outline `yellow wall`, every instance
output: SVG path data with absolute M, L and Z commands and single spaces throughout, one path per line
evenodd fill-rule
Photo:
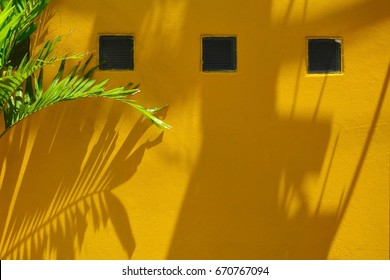
M 137 97 L 143 104 L 150 106 L 169 104 L 165 119 L 174 129 L 163 132 L 142 120 L 125 105 L 97 99 L 60 104 L 39 113 L 20 124 L 0 140 L 0 255 L 2 259 L 279 259 L 389 259 L 389 174 L 390 116 L 388 90 L 390 70 L 390 2 L 386 0 L 346 0 L 342 1 L 304 0 L 253 0 L 240 2 L 221 0 L 111 0 L 54 1 L 42 20 L 41 37 L 50 38 L 58 34 L 65 35 L 59 48 L 60 52 L 97 51 L 99 34 L 132 34 L 135 38 L 135 71 L 98 71 L 96 78 L 112 78 L 112 85 L 124 84 L 130 81 L 141 84 L 142 93 Z M 306 38 L 311 36 L 342 37 L 344 74 L 332 75 L 310 75 L 306 73 Z M 238 70 L 234 73 L 205 73 L 201 70 L 201 35 L 237 35 Z

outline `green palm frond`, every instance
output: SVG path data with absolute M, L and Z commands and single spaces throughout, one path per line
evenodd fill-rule
M 15 8 L 11 5 L 7 5 L 4 10 L 1 11 L 0 16 L 0 70 L 3 71 L 8 61 L 9 56 L 12 50 L 16 44 L 17 38 L 17 30 L 22 20 L 22 14 L 15 14 Z
M 81 59 L 83 55 L 79 54 L 71 56 L 57 58 L 52 53 L 60 38 L 46 41 L 36 55 L 30 58 L 26 55 L 18 66 L 8 66 L 10 53 L 15 46 L 30 36 L 36 29 L 35 19 L 46 7 L 50 0 L 0 0 L 0 109 L 3 113 L 5 128 L 0 137 L 17 123 L 32 114 L 42 109 L 60 102 L 90 97 L 100 97 L 112 99 L 126 103 L 138 111 L 146 118 L 150 120 L 157 126 L 161 128 L 170 128 L 170 126 L 154 115 L 164 107 L 147 109 L 134 101 L 127 98 L 140 91 L 136 88 L 122 87 L 107 89 L 108 80 L 98 82 L 91 77 L 96 68 L 86 71 L 90 59 L 73 67 L 69 72 L 65 73 L 65 64 L 68 59 Z M 44 66 L 52 65 L 56 62 L 60 63 L 59 70 L 49 85 L 43 86 Z
M 13 69 L 10 67 L 4 72 L 2 77 L 0 77 L 0 109 L 3 110 L 5 105 L 9 99 L 20 86 L 32 75 L 36 72 L 48 65 L 52 64 L 56 61 L 60 61 L 66 58 L 57 59 L 56 57 L 49 57 L 55 46 L 60 39 L 60 37 L 53 40 L 46 41 L 42 48 L 34 58 L 35 59 L 27 59 L 27 57 L 24 57 L 17 69 Z M 81 55 L 75 55 L 66 59 L 74 58 L 81 58 Z M 33 95 L 29 97 L 34 98 Z
M 0 3 L 0 55 L 0 68 L 3 72 L 3 68 L 7 65 L 9 56 L 13 48 L 25 40 L 38 28 L 34 20 L 47 7 L 49 0 L 1 0 Z
M 90 97 L 100 97 L 112 99 L 123 102 L 131 106 L 159 127 L 164 128 L 170 128 L 170 126 L 153 115 L 162 108 L 156 108 L 148 109 L 136 103 L 136 101 L 128 99 L 128 95 L 133 95 L 139 92 L 138 88 L 119 87 L 111 89 L 106 89 L 108 79 L 98 83 L 91 76 L 96 67 L 84 73 L 90 60 L 80 65 L 75 66 L 65 75 L 65 67 L 66 59 L 63 59 L 56 75 L 46 90 L 44 90 L 42 81 L 43 79 L 43 69 L 41 69 L 38 76 L 35 73 L 31 75 L 25 85 L 24 89 L 17 89 L 8 100 L 3 110 L 5 122 L 5 132 L 17 123 L 32 114 L 42 109 L 60 102 L 73 100 Z M 15 78 L 14 84 L 20 81 Z
M 12 18 L 16 17 L 20 17 L 20 21 L 18 25 L 14 25 L 17 29 L 17 38 L 16 45 L 23 41 L 33 33 L 37 29 L 37 25 L 34 21 L 36 17 L 38 17 L 47 6 L 50 0 L 0 0 L 0 7 L 2 11 L 5 11 L 11 7 L 13 16 Z

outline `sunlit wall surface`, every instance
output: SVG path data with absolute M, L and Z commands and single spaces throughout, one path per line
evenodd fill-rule
M 0 259 L 389 259 L 389 158 L 390 136 L 389 84 L 390 70 L 390 2 L 386 0 L 273 0 L 228 1 L 224 0 L 118 0 L 104 1 L 54 0 L 41 19 L 41 26 L 32 43 L 39 44 L 45 39 L 63 34 L 58 53 L 90 52 L 94 54 L 93 65 L 99 64 L 99 36 L 122 35 L 133 38 L 133 70 L 98 70 L 96 79 L 111 78 L 110 85 L 140 84 L 139 102 L 149 106 L 169 105 L 165 119 L 174 128 L 162 132 L 122 104 L 96 99 L 59 104 L 38 113 L 18 125 L 0 140 Z M 202 71 L 202 41 L 204 37 L 235 37 L 236 64 L 234 71 Z M 308 73 L 308 43 L 310 39 L 331 39 L 340 45 L 340 71 L 333 73 Z

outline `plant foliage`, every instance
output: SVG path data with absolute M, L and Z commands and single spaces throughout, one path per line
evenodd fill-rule
M 162 108 L 146 108 L 136 103 L 136 101 L 128 98 L 140 91 L 129 86 L 110 89 L 106 87 L 108 80 L 98 82 L 91 77 L 96 68 L 86 71 L 90 59 L 73 67 L 70 71 L 65 71 L 65 62 L 70 59 L 81 59 L 84 55 L 78 54 L 71 56 L 57 57 L 52 53 L 56 45 L 60 40 L 60 36 L 52 40 L 47 40 L 34 56 L 30 57 L 27 54 L 17 66 L 10 66 L 9 60 L 12 50 L 28 38 L 37 28 L 36 19 L 48 5 L 49 0 L 0 0 L 0 110 L 3 114 L 5 127 L 4 131 L 0 133 L 0 137 L 17 123 L 32 114 L 46 107 L 60 102 L 89 97 L 103 97 L 121 101 L 131 106 L 160 128 L 169 128 L 171 127 L 154 115 Z M 44 69 L 47 65 L 52 65 L 57 62 L 60 64 L 57 74 L 48 85 L 43 86 Z

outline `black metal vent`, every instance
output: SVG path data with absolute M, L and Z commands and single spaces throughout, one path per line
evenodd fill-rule
M 341 73 L 341 40 L 337 39 L 308 39 L 308 73 Z
M 8 66 L 17 67 L 18 67 L 25 56 L 27 55 L 27 59 L 29 55 L 30 43 L 30 39 L 29 37 L 14 47 L 11 52 L 8 61 Z
M 99 69 L 104 70 L 134 70 L 134 40 L 133 36 L 108 36 L 100 36 L 99 41 Z
M 236 48 L 236 37 L 203 37 L 202 44 L 203 49 L 202 58 L 202 71 L 235 71 L 237 67 Z

